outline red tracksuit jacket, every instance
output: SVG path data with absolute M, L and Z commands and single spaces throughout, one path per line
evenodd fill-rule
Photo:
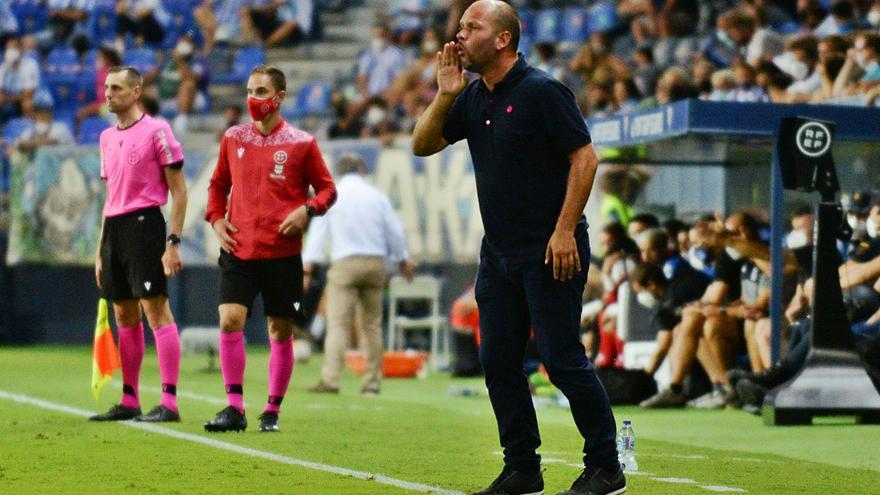
M 336 188 L 313 136 L 288 124 L 282 119 L 278 126 L 268 136 L 263 136 L 253 124 L 237 125 L 227 130 L 221 140 L 219 158 L 208 189 L 208 202 L 205 218 L 211 224 L 228 215 L 228 220 L 240 231 L 231 235 L 238 242 L 233 254 L 243 260 L 280 258 L 300 254 L 302 242 L 301 235 L 285 236 L 279 233 L 279 227 L 288 214 L 308 201 L 318 215 L 324 214 L 336 199 Z M 314 197 L 308 198 L 309 186 L 315 189 Z

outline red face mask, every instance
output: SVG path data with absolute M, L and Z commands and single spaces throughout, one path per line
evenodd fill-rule
M 276 102 L 274 97 L 270 98 L 260 99 L 253 97 L 249 97 L 247 100 L 248 112 L 254 121 L 261 121 L 278 109 L 278 104 Z

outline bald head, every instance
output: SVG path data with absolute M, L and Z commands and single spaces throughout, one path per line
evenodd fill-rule
M 517 52 L 520 36 L 520 20 L 516 11 L 509 3 L 499 0 L 478 0 L 467 9 L 480 9 L 484 12 L 486 20 L 490 21 L 494 29 L 496 35 L 506 31 L 510 34 L 510 41 L 507 47 L 507 51 Z

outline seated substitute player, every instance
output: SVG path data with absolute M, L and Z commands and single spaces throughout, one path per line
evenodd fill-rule
M 645 369 L 646 373 L 654 375 L 663 362 L 671 346 L 673 330 L 680 322 L 682 308 L 687 304 L 699 299 L 703 294 L 711 281 L 707 275 L 693 268 L 676 252 L 669 249 L 669 238 L 663 229 L 655 228 L 646 231 L 639 235 L 638 242 L 641 248 L 643 264 L 637 267 L 632 275 L 633 287 L 637 292 L 639 301 L 652 308 L 651 325 L 656 334 L 657 348 Z
M 176 140 L 167 122 L 144 114 L 139 104 L 143 86 L 141 75 L 132 67 L 113 67 L 107 73 L 104 93 L 108 109 L 118 117 L 118 124 L 102 132 L 99 142 L 101 174 L 107 185 L 102 232 L 95 264 L 96 281 L 105 299 L 112 301 L 117 325 L 123 377 L 122 401 L 105 413 L 91 417 L 93 421 L 135 420 L 153 422 L 180 421 L 176 400 L 176 389 L 179 372 L 180 348 L 178 329 L 168 303 L 166 278 L 179 272 L 182 266 L 178 248 L 187 206 L 187 189 L 182 169 L 184 157 L 182 147 Z M 145 347 L 142 309 L 153 332 L 156 343 L 162 386 L 161 403 L 145 415 L 141 415 L 138 390 L 139 375 Z M 169 190 L 172 196 L 170 232 L 166 239 L 166 225 L 160 206 L 166 203 Z
M 302 235 L 310 217 L 324 214 L 336 199 L 336 188 L 313 136 L 288 124 L 280 115 L 280 106 L 286 95 L 285 75 L 276 67 L 260 65 L 252 70 L 247 83 L 247 106 L 254 123 L 236 125 L 226 131 L 221 141 L 217 165 L 210 182 L 208 204 L 205 218 L 213 227 L 222 247 L 219 258 L 220 274 L 220 359 L 229 405 L 204 425 L 206 430 L 214 432 L 244 430 L 247 426 L 243 402 L 243 382 L 245 365 L 244 326 L 255 297 L 262 293 L 270 341 L 268 402 L 261 417 L 260 432 L 278 431 L 278 413 L 290 380 L 294 363 L 292 336 L 294 320 L 299 324 L 305 323 L 300 308 L 303 288 Z M 315 197 L 309 198 L 309 186 L 315 189 Z

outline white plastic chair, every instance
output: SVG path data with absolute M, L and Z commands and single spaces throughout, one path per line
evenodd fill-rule
M 450 349 L 447 318 L 440 315 L 440 298 L 441 282 L 436 278 L 429 275 L 420 275 L 415 277 L 410 284 L 403 276 L 394 275 L 389 282 L 389 312 L 387 330 L 387 342 L 390 350 L 401 350 L 405 348 L 405 335 L 408 330 L 429 328 L 431 332 L 430 357 L 432 366 L 435 371 L 448 364 Z M 397 313 L 399 301 L 430 301 L 430 313 L 424 316 L 416 317 L 403 316 Z M 442 342 L 442 364 L 440 359 L 441 355 L 441 340 Z

